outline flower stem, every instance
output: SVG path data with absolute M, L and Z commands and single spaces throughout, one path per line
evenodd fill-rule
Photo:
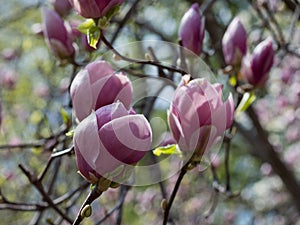
M 182 166 L 182 168 L 176 182 L 172 193 L 166 207 L 164 212 L 164 216 L 163 225 L 166 225 L 169 219 L 169 216 L 170 210 L 172 206 L 174 200 L 176 196 L 182 180 L 184 176 L 188 170 L 189 164 L 190 166 L 190 160 L 188 163 L 187 162 L 183 168 Z
M 82 210 L 86 207 L 85 206 L 89 205 L 100 196 L 101 196 L 102 192 L 96 187 L 94 188 L 93 188 L 82 205 L 77 215 L 77 216 L 72 225 L 79 225 L 82 221 L 84 219 L 81 215 Z

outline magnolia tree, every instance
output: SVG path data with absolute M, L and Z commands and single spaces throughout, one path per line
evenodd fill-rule
M 236 224 L 300 224 L 300 185 L 299 181 L 300 137 L 300 83 L 299 74 L 300 68 L 299 29 L 300 7 L 296 1 L 186 1 L 96 0 L 92 1 L 74 0 L 7 2 L 0 9 L 4 16 L 0 24 L 2 56 L 0 67 L 1 98 L 0 102 L 1 146 L 1 189 L 0 214 L 4 224 Z

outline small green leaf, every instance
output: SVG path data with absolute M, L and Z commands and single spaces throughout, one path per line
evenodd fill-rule
M 93 27 L 89 29 L 87 34 L 88 44 L 92 47 L 96 49 L 97 49 L 97 46 L 96 46 L 99 40 L 100 36 L 100 28 L 96 27 Z
M 243 96 L 243 97 L 236 111 L 237 112 L 243 112 L 243 111 L 247 110 L 248 107 L 256 100 L 256 96 L 254 92 L 246 92 Z
M 82 33 L 87 35 L 89 30 L 93 27 L 96 27 L 95 21 L 92 19 L 87 19 L 87 20 L 78 26 L 77 29 Z
M 175 154 L 179 154 L 181 153 L 179 149 L 178 149 L 176 144 L 172 144 L 174 145 L 169 145 L 161 147 L 159 147 L 154 150 L 153 151 L 154 155 L 159 156 L 162 154 L 167 155 Z
M 68 132 L 65 134 L 67 137 L 73 137 L 74 133 L 74 130 L 72 130 Z

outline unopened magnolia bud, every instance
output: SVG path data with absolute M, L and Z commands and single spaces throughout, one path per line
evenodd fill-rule
M 252 55 L 244 59 L 242 63 L 242 68 L 241 72 L 244 77 L 248 80 L 248 82 L 254 86 L 262 86 L 264 85 L 268 78 L 268 74 L 273 64 L 274 60 L 274 51 L 271 38 L 268 38 L 256 46 L 254 50 Z
M 184 15 L 182 18 L 179 28 L 178 34 L 179 38 L 182 42 L 182 46 L 188 49 L 198 55 L 201 53 L 205 30 L 205 19 L 201 12 L 199 11 L 199 7 L 198 3 L 194 3 L 190 8 Z
M 86 205 L 81 211 L 80 214 L 82 218 L 89 217 L 91 216 L 92 212 L 92 207 L 90 205 Z
M 64 22 L 58 14 L 54 11 L 45 7 L 44 6 L 42 11 L 43 19 L 43 32 L 45 39 L 46 42 L 48 46 L 55 56 L 61 60 L 71 59 L 73 58 L 75 53 L 75 49 L 73 46 L 72 38 L 65 25 Z
M 227 29 L 223 37 L 222 42 L 222 47 L 224 56 L 226 63 L 231 65 L 240 64 L 242 57 L 246 54 L 247 50 L 247 43 L 246 45 L 247 38 L 247 34 L 245 29 L 239 18 L 236 17 L 230 24 Z

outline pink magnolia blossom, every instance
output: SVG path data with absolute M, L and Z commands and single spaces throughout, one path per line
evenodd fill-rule
M 223 37 L 222 42 L 222 47 L 225 60 L 227 64 L 235 65 L 240 63 L 243 56 L 246 54 L 247 50 L 247 34 L 245 29 L 238 17 L 235 17 L 228 27 Z
M 272 40 L 269 38 L 258 44 L 254 50 L 252 55 L 247 57 L 243 59 L 242 65 L 242 69 L 241 71 L 243 75 L 247 79 L 249 83 L 255 86 L 260 86 L 264 85 L 264 84 L 268 78 L 268 74 L 273 64 L 274 60 L 274 52 L 272 44 Z
M 204 36 L 205 26 L 205 19 L 204 17 L 199 10 L 199 6 L 198 3 L 194 3 L 191 7 L 184 15 L 182 18 L 179 28 L 178 36 L 182 41 L 183 47 L 187 48 L 193 52 L 197 55 L 201 54 Z
M 77 164 L 79 172 L 89 181 L 92 182 L 97 178 L 104 177 L 119 182 L 125 178 L 124 170 L 131 168 L 139 161 L 141 160 L 150 148 L 152 139 L 152 133 L 150 125 L 144 116 L 137 114 L 132 110 L 127 110 L 122 103 L 118 102 L 99 108 L 95 113 L 94 111 L 86 118 L 81 122 L 75 130 L 74 137 L 74 144 Z
M 122 4 L 124 0 L 76 0 L 69 0 L 74 9 L 78 12 L 78 14 L 86 18 L 99 18 L 105 16 L 111 8 L 112 9 L 114 6 Z
M 18 76 L 15 70 L 8 68 L 5 67 L 0 69 L 0 85 L 4 88 L 6 88 L 10 90 L 14 89 L 16 87 L 17 79 L 18 81 Z
M 73 107 L 77 118 L 81 121 L 90 114 L 92 110 L 95 110 L 101 107 L 112 103 L 116 101 L 121 101 L 128 110 L 132 100 L 132 86 L 130 81 L 127 76 L 122 73 L 116 73 L 107 62 L 103 61 L 97 61 L 87 65 L 85 68 L 78 73 L 72 83 L 70 92 L 72 97 Z
M 65 26 L 64 22 L 56 12 L 52 10 L 45 7 L 44 6 L 42 11 L 43 17 L 43 32 L 46 42 L 48 46 L 55 56 L 59 58 L 60 59 L 70 59 L 74 57 L 75 51 L 72 40 L 71 36 L 67 30 L 66 26 Z
M 231 93 L 224 103 L 222 99 L 222 85 L 217 83 L 213 85 L 209 83 L 206 79 L 202 78 L 195 79 L 190 81 L 190 75 L 185 75 L 175 92 L 168 116 L 169 124 L 171 132 L 179 147 L 183 151 L 199 151 L 199 154 L 203 154 L 205 150 L 215 143 L 217 137 L 221 136 L 232 124 L 234 115 L 234 103 Z

